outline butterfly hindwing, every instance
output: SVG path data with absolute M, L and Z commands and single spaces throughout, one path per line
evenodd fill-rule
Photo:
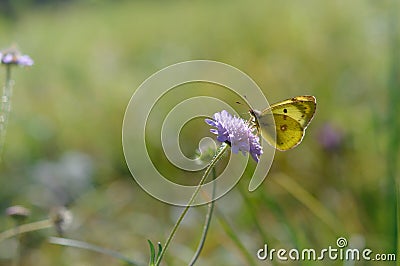
M 274 118 L 276 127 L 276 139 L 275 144 L 277 149 L 283 151 L 296 147 L 301 141 L 304 135 L 304 131 L 300 124 L 290 117 L 285 115 L 277 114 L 273 114 Z

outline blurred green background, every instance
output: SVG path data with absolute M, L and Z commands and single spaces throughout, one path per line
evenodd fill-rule
M 400 107 L 398 1 L 334 1 L 103 1 L 0 1 L 0 48 L 6 48 L 13 43 L 36 61 L 31 69 L 13 68 L 12 77 L 15 81 L 5 146 L 0 167 L 0 230 L 4 231 L 13 227 L 13 221 L 3 213 L 7 207 L 19 204 L 32 210 L 26 223 L 47 219 L 50 210 L 57 206 L 66 206 L 73 214 L 73 222 L 63 236 L 115 250 L 145 265 L 149 255 L 147 240 L 164 242 L 182 209 L 158 201 L 147 194 L 135 183 L 125 163 L 121 141 L 123 115 L 130 98 L 135 90 L 147 77 L 170 64 L 193 59 L 208 59 L 224 62 L 242 70 L 256 81 L 271 103 L 298 95 L 312 94 L 317 98 L 317 112 L 301 145 L 288 152 L 277 152 L 270 174 L 259 189 L 251 194 L 246 190 L 251 173 L 244 177 L 237 187 L 216 203 L 217 209 L 198 265 L 277 265 L 277 261 L 257 261 L 256 253 L 266 242 L 270 248 L 321 248 L 336 247 L 336 238 L 345 236 L 352 247 L 369 248 L 376 253 L 398 253 L 396 189 L 399 183 Z M 21 265 L 123 265 L 116 258 L 80 249 L 49 244 L 46 237 L 58 235 L 53 228 L 23 234 L 21 241 Z M 200 237 L 206 210 L 205 206 L 191 209 L 167 253 L 164 265 L 185 265 L 190 260 Z M 181 145 L 186 152 L 194 151 L 201 136 L 211 136 L 206 123 L 196 122 L 181 136 Z M 0 265 L 10 265 L 15 249 L 15 239 L 0 241 Z M 222 227 L 223 216 L 254 260 L 247 258 Z M 213 94 L 213 90 L 205 90 L 200 92 L 233 103 L 237 100 L 231 95 Z M 158 168 L 168 172 L 170 167 L 167 161 L 159 159 Z M 162 153 L 161 146 L 151 144 L 152 154 Z M 4 82 L 6 68 L 0 67 L 0 83 Z M 248 107 L 236 105 L 238 112 L 245 113 Z M 337 261 L 329 264 L 354 265 L 348 262 Z M 296 265 L 312 265 L 316 263 L 303 261 Z M 181 172 L 181 176 L 191 178 L 191 173 Z M 355 265 L 370 265 L 367 261 Z M 381 265 L 393 265 L 392 261 Z

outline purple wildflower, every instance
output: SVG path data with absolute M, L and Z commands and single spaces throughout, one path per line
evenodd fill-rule
M 318 138 L 320 144 L 323 148 L 325 150 L 329 152 L 339 151 L 341 148 L 343 144 L 343 136 L 342 132 L 329 123 L 327 123 L 323 125 L 323 126 L 320 130 Z
M 31 213 L 30 210 L 24 207 L 19 205 L 15 205 L 15 206 L 8 207 L 6 210 L 6 215 L 13 217 L 24 218 L 28 217 L 30 214 Z
M 14 49 L 11 49 L 0 52 L 0 60 L 2 64 L 13 64 L 21 66 L 32 66 L 34 62 L 28 55 L 22 55 L 18 50 Z
M 247 152 L 249 152 L 253 159 L 258 163 L 260 155 L 263 153 L 259 140 L 259 137 L 253 133 L 254 128 L 250 125 L 244 120 L 230 114 L 225 110 L 214 114 L 213 116 L 213 120 L 209 119 L 205 119 L 206 123 L 217 128 L 215 129 L 210 129 L 210 133 L 211 132 L 217 135 L 217 140 L 221 142 L 227 142 L 231 147 L 233 153 L 237 153 L 240 151 L 244 154 Z

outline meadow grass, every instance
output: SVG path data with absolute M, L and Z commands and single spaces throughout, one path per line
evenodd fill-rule
M 399 204 L 395 188 L 399 189 L 399 93 L 398 19 L 394 13 L 394 2 L 338 1 L 333 2 L 307 1 L 298 2 L 254 1 L 232 1 L 213 2 L 153 1 L 86 2 L 22 10 L 14 20 L 0 15 L 0 46 L 5 48 L 14 42 L 35 60 L 35 65 L 28 70 L 13 69 L 15 83 L 6 139 L 0 171 L 0 202 L 1 210 L 18 203 L 32 210 L 28 223 L 45 219 L 54 205 L 66 205 L 74 215 L 74 222 L 66 233 L 66 237 L 116 251 L 136 261 L 147 263 L 149 254 L 147 240 L 164 242 L 182 209 L 162 203 L 148 195 L 134 182 L 124 161 L 121 142 L 121 130 L 124 111 L 133 92 L 151 74 L 171 64 L 192 59 L 210 59 L 228 63 L 244 71 L 258 83 L 271 103 L 298 95 L 311 94 L 317 97 L 317 112 L 301 145 L 291 151 L 276 154 L 270 174 L 259 189 L 252 193 L 234 189 L 216 203 L 215 221 L 211 225 L 198 265 L 243 265 L 267 241 L 270 247 L 322 249 L 335 244 L 338 237 L 343 236 L 354 246 L 371 248 L 375 252 L 397 252 Z M 21 265 L 29 265 L 39 261 L 41 265 L 120 265 L 120 261 L 110 256 L 49 244 L 47 237 L 56 235 L 54 228 L 23 234 Z M 190 261 L 201 237 L 207 207 L 197 207 L 189 210 L 165 256 L 168 265 L 181 265 Z M 211 136 L 208 125 L 194 122 L 181 136 L 182 146 L 194 153 L 200 137 Z M 182 180 L 193 178 L 192 173 L 177 170 L 162 157 L 155 157 L 158 167 L 171 175 L 178 173 Z M 326 124 L 332 125 L 340 140 L 333 149 L 320 141 Z M 235 102 L 235 96 L 215 93 L 209 88 L 197 88 L 183 96 L 204 94 Z M 10 263 L 12 240 L 0 243 L 0 266 Z M 148 147 L 153 155 L 162 154 L 155 131 Z M 174 101 L 172 97 L 156 111 L 155 117 L 163 118 Z M 0 221 L 0 230 L 5 231 L 14 225 L 4 216 Z M 250 172 L 238 184 L 247 189 Z M 237 105 L 238 113 L 246 113 L 248 108 Z M 4 82 L 4 68 L 0 69 L 0 82 Z

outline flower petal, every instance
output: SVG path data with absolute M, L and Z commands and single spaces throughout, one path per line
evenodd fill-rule
M 210 133 L 217 134 L 217 140 L 221 142 L 225 142 L 229 144 L 233 153 L 237 153 L 240 151 L 245 155 L 248 151 L 253 159 L 258 162 L 259 157 L 262 153 L 262 148 L 260 144 L 258 136 L 253 133 L 254 129 L 249 123 L 239 117 L 233 116 L 225 110 L 220 111 L 222 112 L 218 112 L 213 115 L 213 120 L 207 119 L 204 121 L 211 126 L 215 127 L 217 129 L 210 129 Z

